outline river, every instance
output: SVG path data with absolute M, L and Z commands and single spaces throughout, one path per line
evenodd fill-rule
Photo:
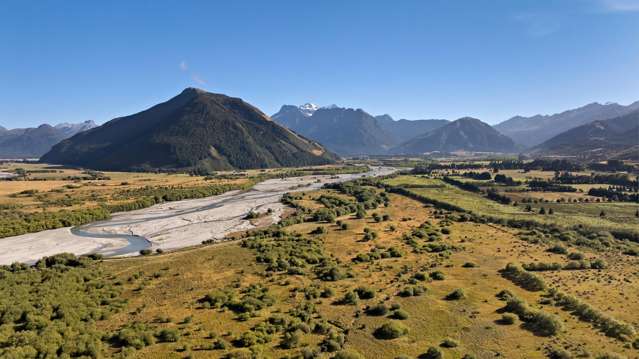
M 286 206 L 279 201 L 284 193 L 317 189 L 328 183 L 342 182 L 366 176 L 380 176 L 393 173 L 397 169 L 389 167 L 372 167 L 369 172 L 362 174 L 348 174 L 333 176 L 309 176 L 267 180 L 259 183 L 247 191 L 231 191 L 217 196 L 164 203 L 143 209 L 113 214 L 110 219 L 76 227 L 68 227 L 0 239 L 0 264 L 9 264 L 15 262 L 33 263 L 40 258 L 63 252 L 69 252 L 77 255 L 99 253 L 106 257 L 116 257 L 136 255 L 143 249 L 173 250 L 201 244 L 205 240 L 219 241 L 230 233 L 254 228 L 250 221 L 244 219 L 247 213 L 253 211 L 263 213 L 270 209 L 271 213 L 259 220 L 269 223 L 278 223 Z

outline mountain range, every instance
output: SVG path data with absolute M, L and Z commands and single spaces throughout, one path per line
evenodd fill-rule
M 361 109 L 344 108 L 334 105 L 326 107 L 318 107 L 309 103 L 301 106 L 285 105 L 271 117 L 278 123 L 304 136 L 322 143 L 330 150 L 344 156 L 367 154 L 385 154 L 393 147 L 404 142 L 418 134 L 432 130 L 445 125 L 449 121 L 443 120 L 417 120 L 413 121 L 403 120 L 395 121 L 389 115 L 373 116 Z M 314 109 L 309 111 L 309 107 Z
M 598 120 L 573 128 L 558 135 L 529 150 L 528 154 L 534 156 L 570 156 L 587 159 L 639 159 L 639 110 L 607 120 Z
M 46 123 L 34 128 L 25 128 L 7 129 L 0 126 L 0 159 L 13 159 L 38 158 L 51 149 L 53 145 L 80 132 L 88 130 L 97 126 L 92 120 L 80 123 L 63 123 L 53 126 Z
M 499 132 L 510 137 L 517 143 L 527 147 L 533 147 L 542 143 L 563 132 L 582 125 L 595 121 L 607 120 L 621 116 L 639 109 L 639 100 L 627 106 L 620 105 L 616 103 L 607 103 L 605 104 L 593 103 L 574 109 L 551 115 L 537 115 L 530 117 L 516 116 L 509 119 L 494 126 Z
M 338 158 L 316 142 L 307 139 L 277 124 L 256 108 L 240 99 L 192 88 L 188 88 L 174 98 L 133 115 L 114 119 L 100 126 L 78 134 L 55 145 L 41 160 L 50 163 L 79 166 L 101 170 L 191 170 L 201 172 L 219 170 L 314 165 L 332 163 Z

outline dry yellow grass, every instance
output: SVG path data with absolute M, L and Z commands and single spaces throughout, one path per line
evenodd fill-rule
M 173 322 L 156 326 L 181 328 L 182 337 L 178 343 L 151 345 L 134 353 L 137 358 L 181 358 L 188 354 L 195 358 L 220 357 L 231 350 L 196 350 L 212 343 L 210 333 L 229 342 L 275 312 L 285 313 L 297 303 L 303 302 L 303 295 L 291 291 L 314 283 L 336 290 L 334 298 L 314 300 L 321 317 L 347 326 L 346 346 L 359 352 L 367 358 L 393 358 L 401 354 L 415 357 L 425 352 L 429 346 L 438 346 L 444 338 L 451 338 L 459 344 L 456 348 L 442 349 L 445 358 L 460 358 L 468 352 L 479 358 L 547 358 L 546 347 L 566 347 L 575 352 L 586 351 L 593 357 L 603 353 L 617 353 L 632 357 L 637 353 L 618 340 L 606 337 L 590 325 L 557 308 L 537 305 L 541 293 L 523 290 L 501 276 L 498 271 L 510 262 L 566 262 L 566 256 L 546 252 L 546 245 L 528 243 L 518 238 L 513 230 L 490 225 L 470 223 L 451 223 L 451 235 L 444 236 L 442 241 L 459 247 L 450 256 L 428 253 L 416 254 L 400 237 L 427 220 L 436 225 L 441 219 L 418 202 L 396 195 L 391 195 L 390 207 L 368 211 L 390 215 L 391 221 L 376 223 L 369 218 L 357 219 L 346 216 L 339 218 L 350 226 L 343 231 L 334 224 L 303 223 L 285 228 L 290 232 L 308 233 L 319 225 L 328 228 L 328 233 L 321 236 L 325 251 L 345 265 L 350 266 L 353 277 L 334 282 L 320 282 L 309 275 L 287 275 L 283 273 L 265 278 L 263 266 L 256 264 L 253 253 L 236 242 L 198 248 L 152 257 L 105 261 L 104 266 L 124 281 L 129 302 L 126 310 L 100 325 L 103 329 L 115 329 L 130 321 L 153 322 L 156 317 L 169 316 Z M 639 264 L 636 257 L 623 257 L 618 253 L 595 253 L 586 251 L 587 258 L 602 257 L 611 265 L 602 271 L 543 272 L 548 284 L 576 294 L 595 307 L 615 317 L 637 324 L 639 309 L 637 298 L 639 286 L 634 268 Z M 210 291 L 238 283 L 240 287 L 259 282 L 267 286 L 278 303 L 261 311 L 259 317 L 241 323 L 227 310 L 200 309 L 197 300 Z M 535 307 L 558 316 L 566 329 L 554 337 L 539 337 L 520 327 L 520 322 L 509 326 L 497 324 L 500 317 L 498 310 L 505 304 L 494 296 L 502 289 L 509 290 Z M 356 310 L 381 301 L 400 304 L 410 317 L 402 322 L 411 330 L 407 336 L 392 340 L 378 340 L 372 334 L 375 328 L 392 319 L 355 314 Z M 424 282 L 428 292 L 418 297 L 401 298 L 397 294 L 414 272 L 427 272 L 440 269 L 445 275 L 445 280 Z M 396 247 L 405 253 L 404 257 L 383 259 L 370 263 L 349 264 L 355 255 L 368 252 L 373 246 Z M 360 300 L 358 306 L 334 305 L 333 301 L 359 285 L 373 288 L 377 294 L 374 299 Z M 299 349 L 285 350 L 278 347 L 280 335 L 260 348 L 263 357 L 277 357 L 297 353 Z M 447 301 L 442 298 L 456 288 L 463 288 L 467 298 L 457 301 Z M 322 340 L 322 335 L 304 334 L 301 341 L 302 345 L 316 346 Z M 361 241 L 366 226 L 380 234 L 373 241 Z M 127 278 L 141 271 L 142 277 L 127 283 Z M 190 323 L 178 324 L 184 317 L 193 316 Z M 305 196 L 305 201 L 320 195 L 320 191 Z M 477 264 L 475 268 L 463 267 L 468 261 Z M 393 231 L 387 230 L 391 224 L 397 228 Z M 153 278 L 153 273 L 162 273 L 158 278 Z

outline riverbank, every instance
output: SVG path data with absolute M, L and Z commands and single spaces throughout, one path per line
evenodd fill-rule
M 231 191 L 220 195 L 203 198 L 163 203 L 139 210 L 117 213 L 107 220 L 92 223 L 75 228 L 68 227 L 0 239 L 0 264 L 10 264 L 14 262 L 33 263 L 42 257 L 62 252 L 73 253 L 77 255 L 96 253 L 109 257 L 138 255 L 141 249 L 151 249 L 173 250 L 201 244 L 205 240 L 221 240 L 230 233 L 247 230 L 255 227 L 245 217 L 248 212 L 270 213 L 266 215 L 269 223 L 278 223 L 285 208 L 280 202 L 283 193 L 320 188 L 323 184 L 345 181 L 366 176 L 379 176 L 393 173 L 396 169 L 387 167 L 376 167 L 363 174 L 351 174 L 295 177 L 278 179 L 271 179 L 258 183 L 248 191 Z

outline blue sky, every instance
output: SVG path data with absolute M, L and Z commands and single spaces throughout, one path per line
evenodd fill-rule
M 309 101 L 364 109 L 373 114 L 387 113 L 396 118 L 455 118 L 471 115 L 493 124 L 518 114 L 553 113 L 595 101 L 627 104 L 639 99 L 639 0 L 498 0 L 436 1 L 422 0 L 222 1 L 47 1 L 7 0 L 0 2 L 0 125 L 11 127 L 90 120 L 101 123 L 115 117 L 134 113 L 174 96 L 185 87 L 193 86 L 242 98 L 272 115 L 283 104 L 299 104 Z

